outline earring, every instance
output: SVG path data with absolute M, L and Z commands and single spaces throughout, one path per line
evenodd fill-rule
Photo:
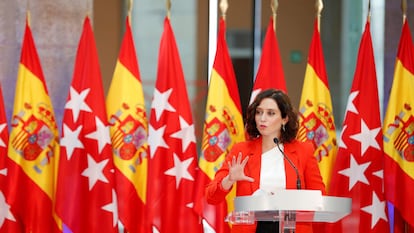
M 286 131 L 285 126 L 285 124 L 282 124 L 282 131 Z

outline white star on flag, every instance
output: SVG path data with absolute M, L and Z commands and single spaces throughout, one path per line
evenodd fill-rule
M 386 205 L 385 201 L 380 201 L 378 197 L 375 192 L 372 192 L 372 204 L 368 206 L 361 208 L 361 210 L 367 213 L 371 214 L 371 229 L 373 229 L 380 219 L 382 219 L 386 221 L 388 221 L 385 211 L 385 205 Z
M 340 137 L 338 148 L 342 148 L 347 149 L 347 145 L 345 143 L 343 139 L 344 132 L 346 131 L 347 127 L 347 125 L 344 125 L 344 126 L 341 133 L 341 139 Z
M 150 125 L 149 126 L 149 130 L 148 143 L 150 146 L 150 155 L 151 159 L 153 158 L 156 151 L 158 147 L 163 147 L 168 149 L 169 147 L 165 141 L 163 137 L 165 129 L 166 129 L 166 125 L 165 125 L 161 127 L 156 130 Z
M 254 100 L 256 97 L 262 90 L 263 89 L 259 88 L 254 90 L 253 89 L 251 96 L 249 104 L 251 104 Z
M 78 139 L 81 129 L 82 131 L 82 127 L 81 125 L 74 131 L 72 131 L 65 123 L 63 126 L 63 135 L 65 135 L 61 138 L 60 143 L 61 146 L 66 148 L 67 159 L 70 160 L 72 156 L 74 149 L 77 148 L 83 149 L 84 147 L 83 143 Z
M 351 92 L 349 96 L 346 108 L 346 115 L 349 112 L 354 112 L 352 113 L 358 114 L 358 111 L 353 102 L 358 94 L 359 94 L 359 91 L 353 91 L 355 92 Z
M 112 202 L 102 207 L 102 209 L 108 211 L 108 212 L 112 212 L 113 216 L 113 226 L 115 227 L 118 221 L 118 215 L 117 198 L 116 193 L 113 188 L 112 191 Z
M 2 123 L 4 124 L 0 124 L 0 133 L 2 133 L 6 126 L 6 123 Z M 0 147 L 6 147 L 6 145 L 2 138 L 0 136 Z
M 380 127 L 370 130 L 362 118 L 361 121 L 361 133 L 352 135 L 349 137 L 361 143 L 361 156 L 364 156 L 364 154 L 370 146 L 377 149 L 380 150 L 380 147 L 376 139 L 376 137 L 381 130 L 381 128 Z
M 182 152 L 185 152 L 190 143 L 196 143 L 196 140 L 194 132 L 194 124 L 190 125 L 185 121 L 185 119 L 180 116 L 179 118 L 180 124 L 180 130 L 170 135 L 170 137 L 180 139 L 182 140 Z
M 8 169 L 6 168 L 4 168 L 0 170 L 0 175 L 7 176 Z
M 155 111 L 156 120 L 159 121 L 160 118 L 164 110 L 166 110 L 172 112 L 176 112 L 175 108 L 168 102 L 168 100 L 173 90 L 172 88 L 171 88 L 166 91 L 162 93 L 157 90 L 159 89 L 155 89 L 154 91 L 154 95 L 151 108 L 152 109 L 156 110 Z
M 87 138 L 93 139 L 97 141 L 99 150 L 99 153 L 101 153 L 104 148 L 106 144 L 111 144 L 110 134 L 109 133 L 109 126 L 105 126 L 101 120 L 96 116 L 95 117 L 96 127 L 96 131 L 92 132 L 85 136 Z
M 98 180 L 99 180 L 105 183 L 109 183 L 109 182 L 103 173 L 103 170 L 109 160 L 107 159 L 100 161 L 102 162 L 96 163 L 96 162 L 91 155 L 88 154 L 88 167 L 81 174 L 89 179 L 89 190 L 91 190 Z
M 6 201 L 2 191 L 0 191 L 0 229 L 3 224 L 6 218 L 7 219 L 14 222 L 16 221 L 13 215 L 10 211 L 10 205 L 6 203 Z
M 379 170 L 373 173 L 373 175 L 375 175 L 376 176 L 382 180 L 383 178 L 383 170 L 381 170 L 383 169 Z
M 194 181 L 194 179 L 188 171 L 188 169 L 193 160 L 193 158 L 192 157 L 186 160 L 182 161 L 181 161 L 179 157 L 174 153 L 173 155 L 174 157 L 174 167 L 173 167 L 169 169 L 165 172 L 166 175 L 175 176 L 176 178 L 176 189 L 178 189 L 180 183 L 183 178 L 193 181 Z
M 75 122 L 77 121 L 80 111 L 82 110 L 86 112 L 92 112 L 91 108 L 88 106 L 85 100 L 90 90 L 89 88 L 84 90 L 80 93 L 78 93 L 71 85 L 70 90 L 70 100 L 68 100 L 65 106 L 65 109 L 70 109 L 72 110 L 73 120 Z
M 359 181 L 366 184 L 370 184 L 369 183 L 364 173 L 369 166 L 371 162 L 369 162 L 362 164 L 358 164 L 356 160 L 354 158 L 352 154 L 350 156 L 350 164 L 349 168 L 345 169 L 342 170 L 337 173 L 339 173 L 345 176 L 349 176 L 349 191 L 353 188 L 355 184 Z

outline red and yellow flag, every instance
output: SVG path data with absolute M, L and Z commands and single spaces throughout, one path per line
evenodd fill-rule
M 386 197 L 394 206 L 401 215 L 404 220 L 410 225 L 412 230 L 414 229 L 414 137 L 414 94 L 413 90 L 414 86 L 414 46 L 412 40 L 411 34 L 407 20 L 405 18 L 402 30 L 397 56 L 393 81 L 383 125 L 384 141 L 385 165 L 384 169 L 385 191 Z
M 144 97 L 136 52 L 129 17 L 126 18 L 126 29 L 121 46 L 113 77 L 106 100 L 107 113 L 110 126 L 110 131 L 113 150 L 113 157 L 116 169 L 115 170 L 116 190 L 118 198 L 118 202 L 119 218 L 127 232 L 132 233 L 144 232 L 146 194 L 147 180 L 148 143 L 147 145 L 148 125 Z
M 235 194 L 235 187 L 227 197 L 227 201 L 219 205 L 215 206 L 207 204 L 204 197 L 205 185 L 209 183 L 214 177 L 216 172 L 224 161 L 226 155 L 234 144 L 245 139 L 244 127 L 238 88 L 233 67 L 225 38 L 226 27 L 224 18 L 220 18 L 220 22 L 216 54 L 209 86 L 205 117 L 202 146 L 202 153 L 199 159 L 199 172 L 197 181 L 198 183 L 196 193 L 196 210 L 203 218 L 205 224 L 207 224 L 218 233 L 229 232 L 229 224 L 224 221 L 227 214 L 234 210 L 233 201 Z
M 299 122 L 300 126 L 298 134 L 298 139 L 302 141 L 311 141 L 315 146 L 315 156 L 317 159 L 323 180 L 328 192 L 333 163 L 335 161 L 337 150 L 336 131 L 335 127 L 332 104 L 329 85 L 325 65 L 319 30 L 318 29 L 318 18 L 316 18 L 314 24 L 314 28 L 312 40 L 310 45 L 308 61 L 302 90 L 302 94 L 299 109 Z
M 275 23 L 272 16 L 268 25 L 262 49 L 262 53 L 260 62 L 259 66 L 254 83 L 250 100 L 250 104 L 253 101 L 257 94 L 266 89 L 272 88 L 277 89 L 284 90 L 282 91 L 287 92 L 282 63 L 280 55 L 278 43 L 275 31 Z
M 7 200 L 16 219 L 24 232 L 41 233 L 52 232 L 58 228 L 54 218 L 54 211 L 53 207 L 55 191 L 55 179 L 56 161 L 59 152 L 58 131 L 55 120 L 53 107 L 48 92 L 29 24 L 29 19 L 27 19 L 16 85 L 14 104 L 8 148 L 8 155 L 11 161 L 8 165 L 8 187 Z

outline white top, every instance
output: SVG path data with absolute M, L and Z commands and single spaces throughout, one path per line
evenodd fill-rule
M 276 147 L 262 154 L 261 166 L 260 177 L 260 190 L 268 194 L 273 194 L 278 190 L 286 188 L 286 180 L 284 164 L 284 158 L 282 154 L 277 147 Z M 283 145 L 280 145 L 280 146 L 283 151 Z

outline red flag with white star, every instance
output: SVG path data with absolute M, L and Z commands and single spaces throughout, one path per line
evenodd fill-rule
M 151 108 L 148 143 L 150 148 L 150 158 L 148 164 L 148 184 L 147 205 L 151 217 L 150 221 L 153 228 L 162 233 L 171 232 L 190 232 L 195 233 L 203 231 L 198 217 L 193 210 L 193 190 L 197 160 L 196 141 L 191 109 L 189 103 L 181 62 L 169 18 L 165 18 L 164 25 L 164 31 L 160 42 L 157 78 Z
M 63 232 L 81 233 L 86 232 L 118 232 L 117 225 L 118 218 L 117 213 L 117 202 L 114 187 L 114 167 L 112 157 L 111 143 L 105 105 L 103 87 L 94 37 L 89 18 L 87 16 L 84 21 L 83 30 L 80 40 L 75 63 L 73 78 L 65 107 L 63 118 L 61 146 L 61 154 L 59 162 L 59 171 L 57 184 L 56 205 L 56 211 L 62 222 Z
M 7 147 L 9 140 L 9 134 L 7 124 L 4 102 L 1 85 L 0 88 L 0 232 L 22 232 L 17 223 L 15 217 L 11 212 L 9 203 L 7 203 L 6 198 L 6 194 L 8 174 L 8 168 L 7 164 L 9 159 L 7 155 Z
M 279 89 L 287 92 L 282 63 L 279 50 L 278 42 L 275 31 L 275 27 L 273 17 L 271 17 L 268 25 L 267 30 L 263 44 L 262 53 L 259 66 L 253 88 L 250 100 L 250 104 L 253 101 L 257 94 L 266 89 L 271 88 Z
M 367 21 L 360 45 L 354 78 L 348 100 L 337 157 L 332 174 L 330 190 L 330 195 L 348 197 L 352 197 L 352 210 L 351 214 L 334 224 L 329 225 L 329 232 L 338 233 L 345 232 L 384 233 L 389 232 L 389 226 L 387 214 L 386 202 L 383 191 L 383 146 L 377 82 L 369 21 Z

